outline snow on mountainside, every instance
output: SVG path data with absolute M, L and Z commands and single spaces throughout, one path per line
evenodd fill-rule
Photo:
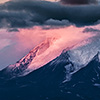
M 65 66 L 67 72 L 70 68 L 75 70 L 68 72 L 72 74 L 79 70 L 81 68 L 87 65 L 91 60 L 100 50 L 100 37 L 98 33 L 94 38 L 89 38 L 91 37 L 87 35 L 86 34 L 84 38 L 84 36 L 80 38 L 76 38 L 75 36 L 74 40 L 71 41 L 63 41 L 64 38 L 66 40 L 66 37 L 60 36 L 62 37 L 56 36 L 58 37 L 54 37 L 48 38 L 32 50 L 24 57 L 18 61 L 14 64 L 10 65 L 1 71 L 1 72 L 3 76 L 7 74 L 8 77 L 13 77 L 21 75 L 25 75 L 45 65 L 51 61 L 53 62 L 50 64 L 56 64 L 62 61 L 63 60 L 65 60 L 61 58 L 66 55 L 67 59 L 66 63 L 70 63 L 69 64 Z M 67 80 L 67 76 L 66 78 L 65 82 Z M 85 37 L 87 36 L 87 38 Z M 55 59 L 56 58 L 58 59 Z M 53 60 L 54 59 L 56 60 Z
M 66 63 L 68 63 L 65 67 L 67 72 L 66 79 L 64 82 L 70 80 L 70 77 L 67 75 L 70 75 L 74 73 L 80 69 L 88 64 L 91 60 L 98 52 L 100 50 L 99 42 L 97 42 L 99 38 L 98 38 L 96 42 L 96 45 L 92 43 L 92 42 L 83 46 L 82 46 L 75 48 L 73 46 L 70 48 L 68 48 L 64 50 L 63 51 L 60 56 L 59 56 L 54 60 L 51 62 L 51 65 L 56 65 L 56 64 L 61 62 L 65 60 Z M 46 52 L 50 46 L 53 42 L 54 41 L 56 41 L 55 37 L 54 39 L 49 39 L 44 42 L 43 42 L 35 48 L 28 53 L 30 54 L 28 54 L 20 60 L 16 62 L 18 63 L 11 65 L 10 65 L 6 68 L 3 70 L 3 73 L 7 74 L 9 71 L 10 73 L 8 76 L 10 75 L 11 78 L 11 76 L 15 77 L 17 74 L 17 76 L 21 75 L 25 75 L 32 71 L 37 69 L 51 61 L 53 59 L 48 60 L 48 58 L 47 59 L 47 61 L 43 62 L 43 60 L 46 57 L 50 57 L 46 55 L 45 55 L 41 57 L 42 53 L 43 55 L 45 51 Z M 42 58 L 42 60 L 40 59 L 39 58 L 38 56 L 40 56 L 40 58 Z M 66 58 L 68 59 L 65 59 Z
M 76 38 L 72 41 L 68 42 L 70 41 L 63 41 L 63 37 L 58 37 L 60 36 L 48 38 L 39 45 L 29 52 L 29 54 L 28 54 L 24 57 L 18 61 L 14 64 L 10 65 L 1 71 L 2 72 L 8 76 L 10 77 L 13 76 L 13 77 L 21 75 L 25 75 L 31 72 L 32 71 L 37 69 L 43 66 L 51 61 L 61 54 L 62 50 L 64 50 L 66 48 L 67 48 L 66 50 L 68 50 L 72 48 L 78 44 L 79 43 L 81 44 L 82 41 L 85 40 L 87 41 L 87 39 L 88 38 L 91 36 L 85 35 L 85 37 L 77 38 Z M 85 38 L 86 38 L 86 39 L 83 39 Z M 65 37 L 64 38 L 65 40 Z
M 71 77 L 71 75 L 78 71 L 79 70 L 87 65 L 95 56 L 96 55 L 98 54 L 98 63 L 100 60 L 100 52 L 99 54 L 100 50 L 100 36 L 97 35 L 97 37 L 93 39 L 94 40 L 89 43 L 85 45 L 77 47 L 77 48 L 75 47 L 74 49 L 74 47 L 67 51 L 68 50 L 64 50 L 60 56 L 50 64 L 54 64 L 54 63 L 56 64 L 60 62 L 62 62 L 60 61 L 65 59 L 62 59 L 62 56 L 64 56 L 68 57 L 67 62 L 69 63 L 65 66 L 66 70 L 66 74 L 67 72 L 66 77 L 66 78 L 64 82 L 69 81 Z
M 92 41 L 91 42 L 91 43 L 85 45 L 77 48 L 75 49 L 73 49 L 69 51 L 70 59 L 72 62 L 79 66 L 88 64 L 93 57 L 100 51 L 100 36 L 98 36 Z
M 10 73 L 14 76 L 15 75 L 16 77 L 17 73 L 18 75 L 23 74 L 24 74 L 24 72 L 30 65 L 35 58 L 36 56 L 40 55 L 49 48 L 52 43 L 57 39 L 54 38 L 49 38 L 43 42 L 32 50 L 24 57 L 18 61 L 14 64 L 7 66 L 7 68 L 3 69 L 3 71 L 5 74 L 9 72 L 12 72 Z M 36 69 L 35 67 L 34 70 Z

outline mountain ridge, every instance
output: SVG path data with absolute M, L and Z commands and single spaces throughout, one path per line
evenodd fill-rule
M 99 100 L 100 96 L 99 97 L 100 90 L 99 86 L 100 82 L 99 78 L 100 72 L 100 57 L 99 59 L 100 54 L 99 52 L 94 56 L 88 64 L 70 76 L 70 71 L 71 73 L 75 70 L 70 68 L 74 66 L 66 67 L 72 62 L 67 62 L 69 61 L 68 59 L 69 57 L 68 52 L 64 53 L 65 54 L 60 55 L 60 57 L 55 58 L 55 59 L 44 66 L 32 72 L 27 75 L 22 77 L 18 77 L 8 80 L 2 84 L 0 84 L 0 89 L 4 87 L 5 88 L 8 90 L 3 90 L 4 92 L 0 93 L 0 99 L 4 100 L 8 97 L 8 100 L 12 100 L 16 98 L 16 100 L 22 99 L 20 100 L 25 100 L 29 99 L 29 100 L 33 99 L 38 100 L 63 100 L 76 100 Z M 2 96 L 6 94 L 7 96 Z M 54 62 L 58 61 L 57 63 Z M 69 80 L 68 78 L 69 76 Z M 10 94 L 9 92 L 10 90 Z M 13 92 L 13 96 L 12 94 Z M 59 58 L 59 61 L 58 60 Z

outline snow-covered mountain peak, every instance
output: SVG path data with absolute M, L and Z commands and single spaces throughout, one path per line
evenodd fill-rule
M 25 56 L 14 64 L 12 65 L 10 65 L 6 68 L 3 70 L 10 71 L 12 74 L 13 72 L 16 76 L 16 74 L 20 74 L 20 72 L 22 76 L 24 74 L 22 73 L 27 73 L 27 74 L 32 71 L 37 69 L 45 65 L 54 59 L 58 57 L 59 57 L 58 61 L 57 61 L 58 63 L 60 59 L 62 61 L 59 56 L 62 52 L 62 50 L 64 54 L 66 57 L 65 52 L 68 51 L 69 56 L 68 61 L 69 61 L 75 66 L 80 66 L 86 64 L 90 60 L 86 61 L 89 56 L 85 56 L 86 52 L 90 51 L 89 50 L 89 48 L 86 49 L 88 50 L 84 50 L 82 47 L 87 44 L 87 40 L 92 36 L 88 34 L 83 35 L 78 38 L 71 35 L 71 37 L 68 33 L 68 35 L 64 35 L 64 36 L 60 34 L 59 36 L 58 34 L 56 35 L 47 37 L 47 39 L 34 48 Z M 83 43 L 83 41 L 86 41 L 86 43 Z M 72 38 L 72 40 L 68 39 L 71 38 Z M 80 44 L 77 46 L 75 45 Z M 90 59 L 92 58 L 91 56 Z M 93 54 L 92 56 L 94 56 Z M 74 48 L 75 47 L 77 48 Z M 75 49 L 72 49 L 73 48 Z M 67 50 L 64 50 L 65 49 Z
M 11 72 L 11 73 L 17 75 L 15 74 L 20 74 L 18 75 L 23 74 L 24 70 L 26 73 L 28 71 L 29 72 L 28 66 L 29 68 L 31 64 L 34 65 L 31 63 L 34 63 L 39 56 L 41 58 L 41 55 L 45 54 L 43 53 L 46 52 L 47 49 L 55 42 L 57 38 L 47 38 L 47 39 L 34 48 L 25 56 L 14 64 L 10 65 L 6 68 L 5 67 L 4 71 Z M 40 58 L 39 60 L 38 58 L 38 63 L 42 61 L 39 61 L 40 60 L 41 60 Z M 34 67 L 33 70 L 37 69 L 37 68 L 33 66 Z

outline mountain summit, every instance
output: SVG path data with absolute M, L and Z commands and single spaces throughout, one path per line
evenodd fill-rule
M 44 66 L 50 62 L 53 62 L 50 64 L 56 64 L 56 65 L 61 62 L 65 63 L 65 65 L 66 71 L 71 70 L 71 74 L 70 72 L 70 75 L 75 73 L 79 70 L 84 67 L 91 61 L 93 57 L 95 57 L 96 54 L 100 55 L 99 51 L 100 49 L 99 42 L 97 42 L 98 40 L 96 42 L 96 46 L 95 43 L 91 43 L 81 46 L 73 48 L 75 47 L 73 46 L 62 51 L 61 50 L 63 49 L 59 47 L 60 46 L 55 47 L 55 43 L 57 42 L 57 38 L 48 38 L 32 50 L 24 57 L 18 61 L 14 64 L 8 66 L 0 72 L 1 77 L 3 77 L 5 76 L 9 78 L 13 78 L 21 76 L 24 76 L 35 70 L 39 69 L 39 68 Z M 70 80 L 69 77 L 66 76 L 66 80 L 63 82 Z M 60 53 L 61 51 L 63 53 Z M 68 72 L 66 73 L 69 73 L 70 71 Z
M 32 65 L 32 69 L 35 70 L 39 68 L 40 66 L 41 68 L 41 65 L 37 66 L 39 65 L 35 66 L 32 64 L 36 63 L 37 63 L 37 64 L 42 62 L 37 61 L 38 62 L 33 62 L 36 61 L 37 58 L 37 57 L 42 55 L 51 45 L 56 39 L 54 38 L 49 38 L 47 39 L 40 44 L 32 50 L 24 57 L 18 61 L 14 64 L 8 66 L 4 69 L 2 70 L 3 74 L 7 75 L 5 74 L 7 74 L 8 77 L 12 77 L 13 75 L 13 77 L 21 75 L 26 74 L 29 72 L 30 72 L 29 67 Z M 44 56 L 40 57 L 39 58 L 38 60 L 42 61 L 43 57 Z

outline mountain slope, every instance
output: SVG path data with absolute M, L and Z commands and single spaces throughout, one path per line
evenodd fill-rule
M 9 80 L 0 85 L 0 91 L 1 89 L 0 94 L 1 94 L 0 99 L 3 100 L 20 100 L 33 100 L 31 99 L 40 100 L 79 100 L 99 100 L 100 96 L 99 94 L 100 92 L 100 81 L 99 77 L 100 73 L 100 53 L 96 54 L 93 58 L 85 67 L 81 69 L 77 72 L 72 75 L 72 78 L 69 74 L 69 72 L 70 71 L 71 74 L 74 70 L 73 68 L 69 70 L 69 67 L 67 71 L 65 66 L 70 64 L 70 62 L 68 60 L 69 56 L 66 51 L 66 57 L 65 55 L 61 55 L 60 58 L 59 57 L 50 62 L 44 66 L 38 69 L 23 77 L 21 77 Z M 66 80 L 66 74 L 68 79 L 68 77 L 70 78 L 66 81 L 63 80 Z M 61 60 L 58 60 L 59 58 Z M 6 94 L 6 98 L 5 96 Z M 54 63 L 55 62 L 57 63 Z
M 5 76 L 9 78 L 13 76 L 13 77 L 17 77 L 17 76 L 26 74 L 30 72 L 30 70 L 28 69 L 31 64 L 33 63 L 34 59 L 38 58 L 36 57 L 38 56 L 45 52 L 51 45 L 53 41 L 54 43 L 55 38 L 48 38 L 48 39 L 44 41 L 32 50 L 24 57 L 18 61 L 14 64 L 8 66 L 0 72 L 2 72 L 1 75 L 2 73 L 4 77 Z M 39 68 L 40 66 L 41 68 L 41 65 L 36 67 L 33 65 L 33 69 L 31 70 L 35 70 Z
M 98 53 L 92 60 L 85 68 L 83 68 L 72 76 L 72 80 L 71 81 L 67 83 L 67 82 L 62 85 L 63 89 L 63 92 L 69 92 L 69 94 L 75 94 L 75 95 L 83 100 L 99 100 L 100 96 L 99 92 L 100 94 L 100 54 L 98 51 Z

